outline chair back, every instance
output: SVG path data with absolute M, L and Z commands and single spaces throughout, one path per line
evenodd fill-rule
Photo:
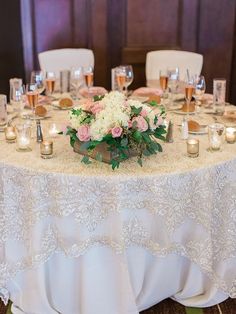
M 180 80 L 184 80 L 186 76 L 187 68 L 191 76 L 195 74 L 200 75 L 202 69 L 203 61 L 203 56 L 200 54 L 186 51 L 170 50 L 159 50 L 157 51 L 152 51 L 147 53 L 146 58 L 146 80 L 154 80 L 159 79 L 159 70 L 173 69 L 178 67 L 179 69 Z
M 45 51 L 38 54 L 39 62 L 41 70 L 46 71 L 51 71 L 55 72 L 58 77 L 61 70 L 71 69 L 76 67 L 85 66 L 94 66 L 94 55 L 92 50 L 83 48 L 64 48 L 62 49 L 58 49 Z

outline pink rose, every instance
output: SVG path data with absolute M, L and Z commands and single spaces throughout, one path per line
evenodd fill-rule
M 90 140 L 90 129 L 88 125 L 83 125 L 79 127 L 77 131 L 77 136 L 80 141 L 85 142 Z
M 148 124 L 146 120 L 141 116 L 138 116 L 134 118 L 132 122 L 137 122 L 137 129 L 142 132 L 145 132 L 148 128 Z
M 99 113 L 102 109 L 103 111 L 103 106 L 100 102 L 97 102 L 93 103 L 93 104 L 91 108 L 91 112 L 94 114 L 96 114 Z
M 92 107 L 94 104 L 94 102 L 90 99 L 85 99 L 87 100 L 83 100 L 82 106 L 83 110 L 88 111 L 90 112 Z
M 147 110 L 143 108 L 140 114 L 141 114 L 142 117 L 146 117 L 148 114 Z
M 113 138 L 116 138 L 121 136 L 122 132 L 122 128 L 120 127 L 115 127 L 111 129 L 111 133 Z
M 132 128 L 132 121 L 130 119 L 128 122 L 128 128 Z

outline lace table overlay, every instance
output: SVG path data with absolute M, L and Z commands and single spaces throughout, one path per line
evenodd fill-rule
M 55 155 L 51 160 L 44 160 L 40 158 L 38 146 L 35 142 L 33 152 L 21 153 L 15 152 L 15 144 L 6 144 L 2 133 L 0 137 L 0 221 L 0 295 L 6 304 L 9 296 L 6 285 L 16 274 L 46 262 L 54 254 L 63 254 L 72 258 L 77 258 L 96 246 L 104 246 L 110 248 L 116 254 L 125 254 L 129 247 L 138 246 L 157 256 L 165 257 L 169 254 L 178 254 L 187 258 L 198 265 L 216 286 L 232 297 L 236 297 L 236 145 L 226 144 L 221 152 L 211 153 L 207 151 L 207 135 L 197 136 L 200 140 L 200 157 L 193 159 L 186 156 L 186 143 L 180 139 L 179 125 L 181 118 L 172 116 L 175 123 L 175 140 L 173 144 L 163 144 L 163 153 L 145 159 L 143 169 L 139 166 L 134 158 L 122 164 L 119 170 L 113 172 L 109 165 L 94 161 L 91 165 L 87 166 L 80 163 L 81 156 L 74 153 L 69 145 L 69 139 L 62 136 L 54 139 Z M 221 273 L 221 267 L 229 261 L 234 261 L 235 268 L 229 269 L 230 276 Z M 55 111 L 52 119 L 58 123 L 63 121 L 65 113 Z M 43 128 L 47 129 L 50 121 L 42 121 Z M 204 116 L 205 122 L 211 118 Z

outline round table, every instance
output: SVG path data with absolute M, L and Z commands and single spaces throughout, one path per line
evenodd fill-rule
M 52 159 L 45 160 L 40 157 L 39 146 L 33 137 L 33 148 L 31 152 L 16 152 L 16 144 L 7 144 L 2 133 L 0 135 L 0 183 L 0 294 L 6 303 L 9 297 L 13 302 L 12 313 L 53 314 L 57 313 L 70 314 L 136 314 L 169 296 L 187 306 L 210 306 L 220 302 L 230 296 L 236 298 L 236 144 L 224 144 L 222 151 L 212 153 L 207 150 L 208 144 L 207 135 L 196 135 L 200 142 L 200 154 L 198 158 L 188 158 L 186 151 L 186 142 L 180 138 L 180 125 L 182 116 L 169 111 L 168 115 L 174 123 L 174 143 L 163 143 L 163 152 L 143 159 L 143 168 L 138 165 L 135 157 L 122 163 L 118 170 L 113 171 L 109 165 L 95 161 L 88 165 L 81 163 L 81 156 L 73 152 L 68 137 L 61 135 L 54 139 L 54 155 Z M 41 121 L 45 138 L 50 123 L 55 122 L 59 125 L 65 123 L 67 111 L 52 110 L 50 119 Z M 212 116 L 201 113 L 199 118 L 203 124 L 213 122 Z

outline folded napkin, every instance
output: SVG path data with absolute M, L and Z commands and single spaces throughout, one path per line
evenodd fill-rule
M 142 96 L 156 95 L 161 96 L 162 94 L 162 90 L 158 88 L 144 87 L 140 87 L 142 88 L 139 88 L 135 90 L 134 89 L 133 95 Z
M 97 86 L 94 86 L 90 88 L 90 92 L 88 94 L 88 88 L 81 88 L 79 92 L 82 97 L 86 97 L 98 95 L 103 95 L 107 93 L 107 90 L 105 88 Z

